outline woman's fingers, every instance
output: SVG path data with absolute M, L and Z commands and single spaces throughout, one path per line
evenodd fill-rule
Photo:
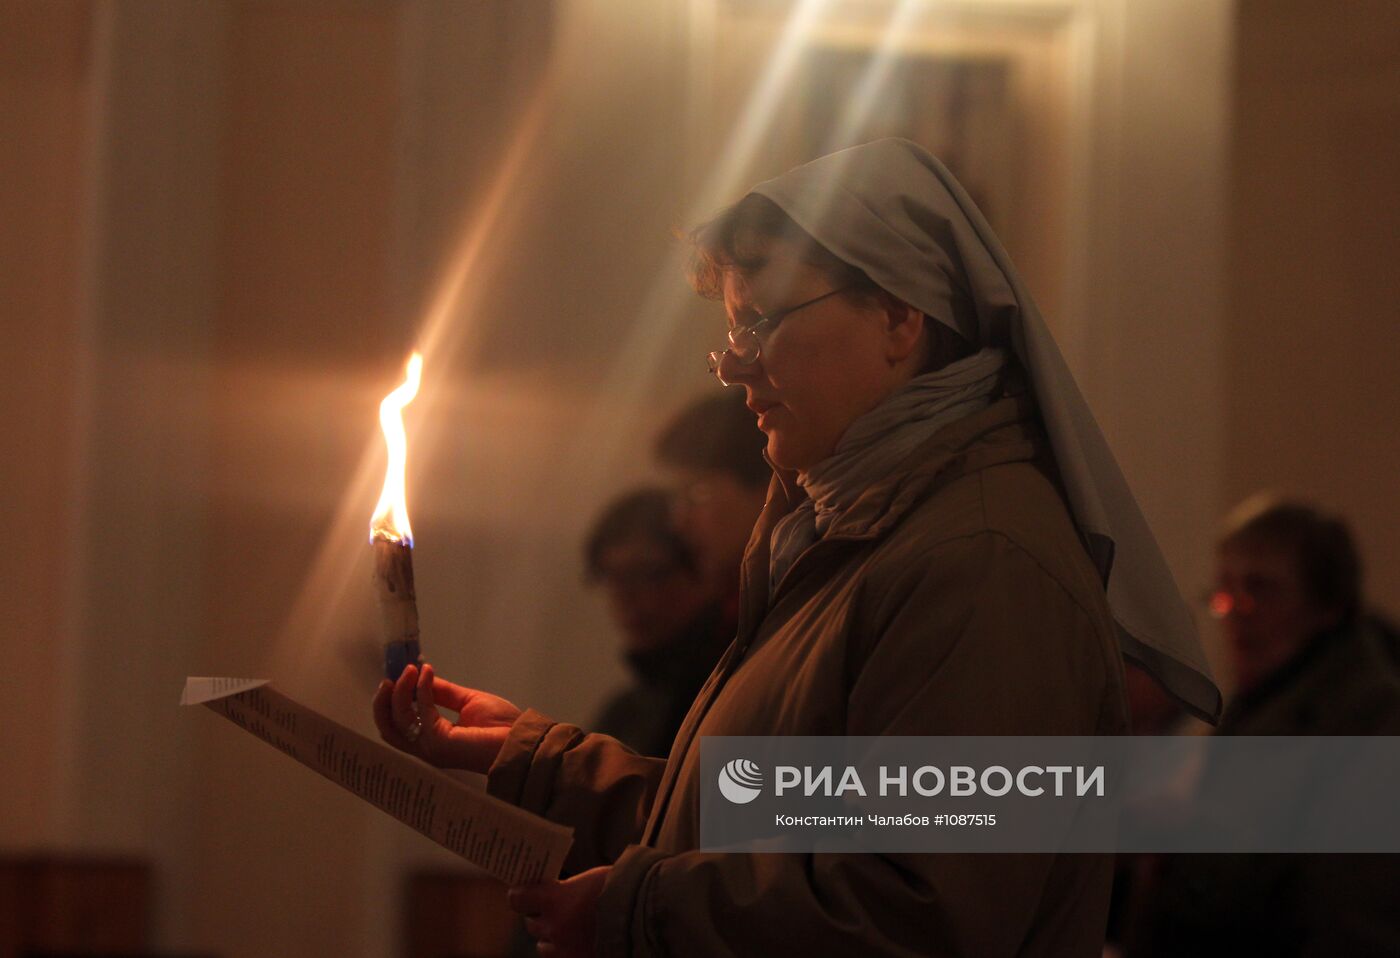
M 537 951 L 540 955 L 577 958 L 594 955 L 593 941 L 597 900 L 609 870 L 605 867 L 590 870 L 563 882 L 549 881 L 511 888 L 507 895 L 508 907 L 524 916 L 525 930 L 538 940 Z
M 507 891 L 507 905 L 517 913 L 528 918 L 540 916 L 553 902 L 554 890 L 558 888 L 560 883 L 556 881 L 548 881 L 533 884 L 513 887 Z
M 423 726 L 423 731 L 435 735 L 444 734 L 451 728 L 451 724 L 438 713 L 435 706 L 434 683 L 433 685 L 434 671 L 430 665 L 424 665 L 419 675 L 415 691 L 418 716 Z
M 415 665 L 409 665 L 403 670 L 394 686 L 392 696 L 392 717 L 401 736 L 411 739 L 413 734 L 410 730 L 419 724 L 418 715 L 414 708 L 414 701 L 419 671 Z
M 432 689 L 435 702 L 444 707 L 460 713 L 468 704 L 473 694 L 473 690 L 457 685 L 438 676 L 433 671 L 432 676 Z
M 521 714 L 521 710 L 508 701 L 490 693 L 463 687 L 439 678 L 434 671 L 432 678 L 432 692 L 435 703 L 458 713 L 461 717 L 459 724 L 465 726 L 479 726 L 485 728 L 512 725 Z
M 382 681 L 373 699 L 373 717 L 380 734 L 387 743 L 439 767 L 458 768 L 485 774 L 496 759 L 519 710 L 505 700 L 441 680 L 430 665 L 409 665 L 395 682 Z M 455 724 L 437 711 L 439 705 L 460 712 L 468 710 Z
M 410 745 L 399 730 L 394 721 L 392 700 L 394 685 L 386 678 L 380 683 L 373 700 L 373 714 L 376 726 L 382 738 L 391 745 L 402 750 L 410 750 Z

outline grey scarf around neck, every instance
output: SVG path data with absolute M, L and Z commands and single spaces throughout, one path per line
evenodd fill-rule
M 770 555 L 770 597 L 799 554 L 831 530 L 867 488 L 894 473 L 917 449 L 942 428 L 988 407 L 1000 389 L 1006 356 L 1001 349 L 988 348 L 934 372 L 914 377 L 874 408 L 852 423 L 830 456 L 797 477 L 810 497 L 773 528 Z

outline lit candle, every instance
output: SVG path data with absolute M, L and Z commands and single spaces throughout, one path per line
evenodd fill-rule
M 374 556 L 374 581 L 381 615 L 386 677 L 395 681 L 407 665 L 420 663 L 419 626 L 412 563 L 412 534 L 406 505 L 405 486 L 407 443 L 401 410 L 417 395 L 421 378 L 422 356 L 415 352 L 408 362 L 405 382 L 384 398 L 380 406 L 380 421 L 388 450 L 388 461 L 383 489 L 371 521 L 370 538 Z

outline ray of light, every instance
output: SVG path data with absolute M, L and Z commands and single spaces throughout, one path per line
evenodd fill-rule
M 686 250 L 674 248 L 640 300 L 638 316 L 620 342 L 587 417 L 560 458 L 574 479 L 548 506 L 561 512 L 579 507 L 573 492 L 586 496 L 602 484 L 631 438 L 613 417 L 616 409 L 635 407 L 655 386 L 655 375 L 665 349 L 675 341 L 678 324 L 692 296 L 675 281 L 684 268 Z M 433 356 L 452 355 L 467 347 L 479 330 L 465 320 L 481 287 L 468 281 L 485 269 L 487 257 L 508 255 L 499 235 L 507 200 L 524 187 L 530 158 L 549 113 L 555 77 L 542 81 L 517 127 L 487 193 L 463 229 L 429 301 L 417 345 L 435 369 L 446 365 Z M 281 631 L 278 648 L 281 663 L 293 669 L 324 653 L 361 561 L 365 504 L 373 498 L 380 453 L 378 436 L 368 432 L 367 446 Z M 782 28 L 764 70 L 727 137 L 725 150 L 698 190 L 685 218 L 691 223 L 736 198 L 791 89 L 801 56 L 832 0 L 801 0 Z M 863 78 L 858 95 L 845 107 L 837 131 L 858 130 L 890 73 L 895 39 L 917 6 L 917 0 L 900 0 L 886 27 L 879 51 Z M 425 381 L 418 417 L 428 419 L 439 391 Z M 517 555 L 512 572 L 520 576 L 529 557 Z
M 487 270 L 506 251 L 499 239 L 506 226 L 507 201 L 521 191 L 533 168 L 531 162 L 554 96 L 555 79 L 551 71 L 538 83 L 512 135 L 483 198 L 463 225 L 458 242 L 444 261 L 445 266 L 433 290 L 416 345 L 431 368 L 448 368 L 445 359 L 468 347 L 479 329 L 467 320 L 482 288 L 469 282 L 471 277 Z M 366 422 L 366 446 L 339 502 L 335 514 L 282 626 L 276 643 L 275 664 L 281 669 L 296 671 L 308 662 L 323 657 L 328 644 L 343 637 L 333 634 L 336 618 L 346 602 L 346 589 L 358 580 L 354 573 L 364 559 L 363 530 L 382 467 L 383 441 L 373 423 Z M 424 421 L 445 391 L 431 378 L 424 383 L 417 418 Z M 413 344 L 405 344 L 405 356 Z
M 865 126 L 879 97 L 886 92 L 899 52 L 899 44 L 919 9 L 923 0 L 899 0 L 882 30 L 880 41 L 851 96 L 846 100 L 839 118 L 821 152 L 827 153 L 853 144 Z
M 726 152 L 701 191 L 691 215 L 700 216 L 735 197 L 731 194 L 744 185 L 742 178 L 747 172 L 758 149 L 770 133 L 777 110 L 788 93 L 802 54 L 810 42 L 813 31 L 831 4 L 831 0 L 802 0 L 783 27 L 768 64 L 726 142 Z
M 536 512 L 543 526 L 556 530 L 573 529 L 594 505 L 598 490 L 610 488 L 619 471 L 626 472 L 635 465 L 623 460 L 635 441 L 634 423 L 618 419 L 618 413 L 641 409 L 648 399 L 674 404 L 676 398 L 658 391 L 658 370 L 665 367 L 664 352 L 674 345 L 686 307 L 695 299 L 680 280 L 688 253 L 674 245 L 639 299 L 639 307 L 601 376 L 587 411 L 551 466 L 571 478 L 539 503 Z M 732 199 L 742 187 L 788 93 L 805 47 L 831 0 L 803 0 L 783 26 L 764 71 L 725 140 L 724 154 L 709 172 L 684 216 L 691 223 Z M 517 550 L 504 560 L 504 581 L 523 581 L 558 559 L 556 546 L 541 541 Z M 538 603 L 520 614 L 539 614 Z
M 618 347 L 601 389 L 604 400 L 596 404 L 594 413 L 583 425 L 569 454 L 583 489 L 610 472 L 630 437 L 612 421 L 612 410 L 637 404 L 656 387 L 652 372 L 658 367 L 662 353 L 674 340 L 677 325 L 693 296 L 676 283 L 685 266 L 687 251 L 676 248 L 665 258 L 660 273 L 641 300 L 641 310 Z M 783 27 L 765 69 L 725 141 L 724 153 L 704 182 L 686 214 L 686 222 L 696 222 L 737 197 L 761 148 L 790 89 L 802 54 L 832 0 L 801 0 Z

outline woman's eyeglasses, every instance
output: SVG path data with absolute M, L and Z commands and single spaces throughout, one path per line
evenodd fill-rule
M 798 304 L 768 315 L 759 314 L 759 320 L 751 324 L 734 326 L 728 332 L 729 348 L 710 352 L 707 357 L 709 370 L 725 387 L 732 384 L 721 376 L 721 364 L 726 356 L 731 356 L 743 366 L 751 366 L 759 360 L 762 348 L 760 330 L 766 336 L 784 319 L 800 310 L 852 288 L 848 285 L 834 289 Z

